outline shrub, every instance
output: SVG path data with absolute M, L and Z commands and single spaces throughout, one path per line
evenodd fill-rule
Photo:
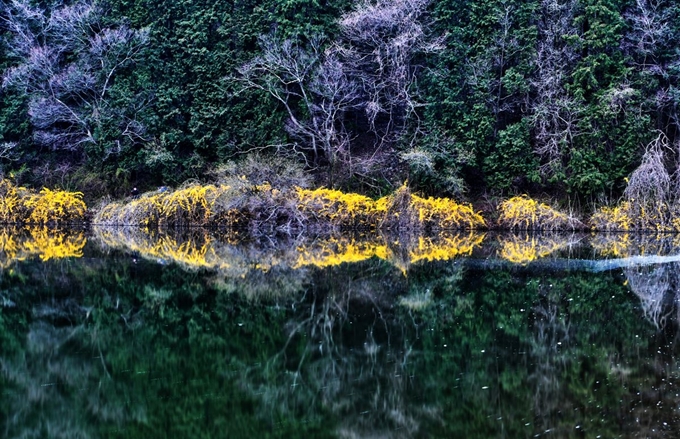
M 7 224 L 18 224 L 27 223 L 39 225 L 81 222 L 86 221 L 87 207 L 82 198 L 83 194 L 79 192 L 71 192 L 44 188 L 38 193 L 33 192 L 28 189 L 16 186 L 6 179 L 1 179 L 0 184 L 0 222 Z
M 380 222 L 386 211 L 385 203 L 375 201 L 368 197 L 354 193 L 344 193 L 337 190 L 322 188 L 311 190 L 298 188 L 296 192 L 299 210 L 308 221 L 325 224 L 335 227 L 356 228 L 375 228 Z
M 24 204 L 30 212 L 27 222 L 34 224 L 66 223 L 83 222 L 87 211 L 87 207 L 82 199 L 83 194 L 79 192 L 72 192 L 43 188 L 39 194 L 30 196 L 26 200 Z
M 562 230 L 573 230 L 582 229 L 585 227 L 581 221 L 565 213 L 559 211 L 545 204 L 532 199 L 525 195 L 512 197 L 502 202 L 498 207 L 499 216 L 497 221 L 497 225 L 502 228 L 516 231 L 523 230 L 547 230 L 551 231 Z
M 486 228 L 486 223 L 482 216 L 475 212 L 469 204 L 461 204 L 449 198 L 436 198 L 430 197 L 426 199 L 411 193 L 405 183 L 394 194 L 377 201 L 385 207 L 386 212 L 381 224 L 382 228 L 417 230 L 434 230 L 471 229 Z
M 486 226 L 483 218 L 469 206 L 446 198 L 422 198 L 413 194 L 404 186 L 393 195 L 376 200 L 356 193 L 346 193 L 332 189 L 276 188 L 267 182 L 255 184 L 245 176 L 224 180 L 218 185 L 201 185 L 191 183 L 175 191 L 167 190 L 147 193 L 126 203 L 116 202 L 106 204 L 98 209 L 94 219 L 96 224 L 111 225 L 165 226 L 173 227 L 196 226 L 224 226 L 248 228 L 254 234 L 264 231 L 282 230 L 289 232 L 310 227 L 327 231 L 338 229 L 374 229 L 381 228 L 397 230 L 472 229 Z

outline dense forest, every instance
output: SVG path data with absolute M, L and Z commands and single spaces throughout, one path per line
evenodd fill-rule
M 255 154 L 259 163 L 295 164 L 315 180 L 315 184 L 377 196 L 392 192 L 405 181 L 420 193 L 470 198 L 527 193 L 580 203 L 581 208 L 616 200 L 633 180 L 634 170 L 652 169 L 634 182 L 665 190 L 674 183 L 680 155 L 680 50 L 679 3 L 670 0 L 372 0 L 359 2 L 312 0 L 241 0 L 226 2 L 195 0 L 113 0 L 109 1 L 11 0 L 0 5 L 0 171 L 21 184 L 83 191 L 90 198 L 127 195 L 134 185 L 143 190 L 163 185 L 176 186 L 189 179 L 204 181 Z

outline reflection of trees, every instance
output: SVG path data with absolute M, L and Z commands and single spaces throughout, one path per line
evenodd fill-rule
M 656 265 L 625 268 L 624 272 L 630 289 L 639 297 L 644 314 L 655 326 L 659 330 L 664 329 L 673 317 L 673 314 L 680 311 L 677 305 L 678 298 L 678 290 L 680 286 L 680 263 L 668 263 Z
M 59 327 L 41 319 L 30 325 L 23 351 L 0 357 L 0 368 L 5 389 L 3 396 L 3 406 L 12 408 L 3 425 L 6 437 L 43 438 L 83 438 L 96 437 L 99 422 L 118 426 L 131 422 L 143 422 L 146 416 L 144 404 L 129 389 L 121 388 L 112 381 L 102 352 L 95 340 L 91 343 L 83 342 L 82 332 L 87 330 L 82 325 Z
M 655 255 L 660 256 L 680 254 L 680 234 L 672 233 L 647 234 L 643 233 L 633 234 L 629 233 L 599 233 L 592 236 L 590 241 L 593 248 L 600 256 L 622 258 L 634 256 L 644 256 Z
M 528 378 L 532 384 L 534 395 L 533 407 L 538 429 L 550 429 L 556 425 L 554 417 L 564 403 L 562 396 L 564 392 L 563 377 L 572 353 L 569 345 L 572 333 L 569 316 L 563 308 L 559 294 L 554 294 L 548 285 L 542 285 L 539 289 L 539 297 L 533 308 L 533 332 L 529 342 L 534 363 L 534 368 Z
M 294 305 L 296 311 L 286 326 L 288 340 L 279 353 L 268 360 L 262 376 L 256 368 L 244 375 L 244 385 L 252 395 L 257 395 L 266 408 L 265 412 L 282 414 L 286 416 L 322 417 L 328 414 L 339 421 L 335 433 L 341 437 L 409 437 L 421 430 L 424 418 L 431 421 L 438 418 L 437 409 L 409 398 L 414 386 L 411 368 L 413 363 L 414 347 L 406 335 L 410 330 L 396 316 L 394 306 L 396 296 L 407 288 L 403 277 L 393 270 L 376 277 L 375 268 L 365 264 L 359 269 L 332 268 L 318 273 L 313 279 L 312 287 L 301 303 Z

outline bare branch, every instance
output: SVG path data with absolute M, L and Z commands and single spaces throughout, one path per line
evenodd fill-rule
M 115 75 L 124 67 L 135 62 L 148 40 L 147 30 L 133 30 L 123 25 L 116 28 L 105 28 L 100 24 L 103 12 L 92 3 L 80 2 L 50 10 L 43 10 L 30 6 L 29 0 L 13 0 L 3 8 L 5 22 L 12 36 L 8 43 L 10 50 L 20 61 L 18 65 L 7 70 L 3 77 L 3 87 L 17 88 L 29 96 L 29 115 L 36 130 L 35 141 L 53 149 L 80 150 L 84 143 L 98 144 L 99 140 L 94 135 L 105 122 L 118 119 L 127 121 L 119 134 L 119 140 L 125 138 L 135 142 L 142 138 L 132 133 L 144 132 L 138 122 L 131 124 L 123 109 L 110 105 L 108 92 Z

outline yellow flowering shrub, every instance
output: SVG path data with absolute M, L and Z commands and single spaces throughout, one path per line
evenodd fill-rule
M 214 212 L 215 199 L 227 188 L 218 187 L 213 185 L 203 185 L 193 184 L 184 188 L 164 194 L 161 201 L 162 205 L 160 220 L 161 225 L 185 226 L 192 225 L 208 225 Z
M 416 211 L 419 224 L 424 227 L 432 227 L 442 229 L 471 229 L 482 228 L 486 226 L 485 221 L 482 216 L 474 211 L 471 205 L 467 204 L 461 204 L 449 198 L 432 198 L 434 197 L 423 198 L 411 193 L 411 208 Z
M 0 222 L 6 224 L 18 224 L 22 223 L 41 224 L 58 224 L 80 222 L 84 222 L 86 218 L 87 208 L 82 198 L 83 194 L 79 192 L 73 192 L 44 188 L 38 193 L 22 187 L 18 187 L 8 180 L 0 178 Z
M 603 207 L 597 210 L 590 218 L 591 227 L 595 230 L 602 231 L 627 231 L 631 228 L 630 205 L 628 202 L 621 202 L 618 206 L 612 207 Z
M 81 222 L 85 220 L 87 208 L 82 198 L 83 194 L 79 192 L 72 192 L 43 188 L 39 194 L 30 196 L 24 203 L 30 212 L 27 222 L 34 224 L 65 223 Z
M 511 230 L 571 230 L 583 228 L 583 224 L 578 220 L 545 204 L 532 199 L 525 195 L 520 196 L 516 196 L 502 202 L 498 207 L 499 216 L 497 222 L 499 227 Z
M 592 216 L 590 221 L 592 229 L 598 231 L 642 231 L 669 232 L 680 231 L 680 212 L 678 207 L 670 205 L 664 201 L 653 201 L 645 203 L 636 203 L 634 199 L 623 201 L 613 207 L 603 207 L 596 211 Z
M 386 211 L 385 203 L 377 202 L 368 197 L 354 193 L 344 193 L 338 190 L 322 188 L 312 190 L 296 188 L 298 207 L 302 214 L 315 221 L 327 222 L 329 225 L 351 227 L 376 227 Z

